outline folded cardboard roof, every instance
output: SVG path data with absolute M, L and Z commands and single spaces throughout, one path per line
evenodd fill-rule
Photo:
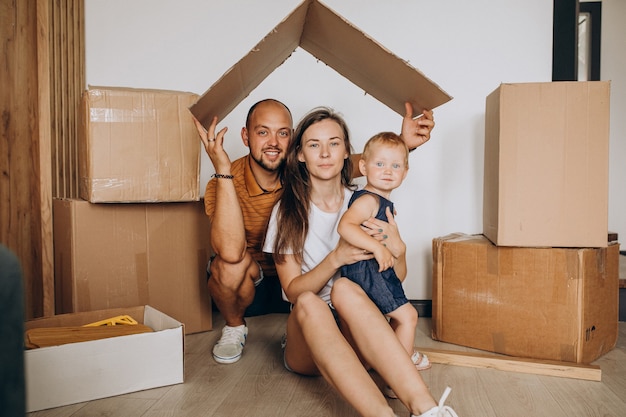
M 215 115 L 221 121 L 266 78 L 292 54 L 298 46 L 302 48 L 400 115 L 405 115 L 405 101 L 412 103 L 416 117 L 424 109 L 432 109 L 451 100 L 450 96 L 422 73 L 386 49 L 359 29 L 318 0 L 304 0 L 245 56 L 222 75 L 199 99 L 189 110 L 207 128 Z

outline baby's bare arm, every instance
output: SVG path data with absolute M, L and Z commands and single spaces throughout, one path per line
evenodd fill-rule
M 390 251 L 378 240 L 370 236 L 364 229 L 362 223 L 366 221 L 378 212 L 378 200 L 375 196 L 365 195 L 355 201 L 342 217 L 338 226 L 338 231 L 341 237 L 349 243 L 364 250 L 373 254 L 379 264 L 379 272 L 394 266 L 395 259 Z

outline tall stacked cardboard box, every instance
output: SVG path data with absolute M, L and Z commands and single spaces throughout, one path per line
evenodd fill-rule
M 503 84 L 487 97 L 486 110 L 483 235 L 450 234 L 433 240 L 433 339 L 513 356 L 583 363 L 591 362 L 615 346 L 618 333 L 618 288 L 619 244 L 608 240 L 608 190 L 609 82 L 557 82 L 545 83 Z
M 199 193 L 200 142 L 188 108 L 198 99 L 197 95 L 186 92 L 102 87 L 91 87 L 83 95 L 82 133 L 79 142 L 80 199 L 58 199 L 54 201 L 56 313 L 75 313 L 122 307 L 149 305 L 183 323 L 187 334 L 212 329 L 211 304 L 206 283 L 206 263 L 210 254 L 209 239 L 209 225 Z

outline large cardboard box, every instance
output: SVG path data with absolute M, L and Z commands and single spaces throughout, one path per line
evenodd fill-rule
M 608 158 L 609 136 L 609 82 L 553 82 L 542 83 L 503 84 L 488 96 L 486 102 L 483 221 L 483 234 L 499 246 L 590 247 L 607 247 L 608 219 Z
M 146 202 L 199 201 L 200 153 L 200 142 L 188 107 L 198 99 L 196 94 L 174 91 L 103 87 L 92 87 L 83 93 L 83 105 L 82 126 L 78 144 L 79 152 L 79 189 L 80 197 L 91 202 Z
M 95 204 L 75 199 L 55 199 L 53 203 L 56 313 L 82 312 L 148 304 L 185 324 L 185 332 L 192 333 L 209 330 L 212 326 L 211 300 L 206 283 L 206 266 L 210 253 L 208 217 L 204 214 L 204 202 L 119 204 Z
M 207 128 L 215 115 L 221 120 L 246 97 L 270 74 L 287 59 L 299 46 L 402 116 L 405 112 L 404 103 L 409 100 L 418 114 L 423 108 L 432 109 L 448 101 L 452 98 L 438 86 L 407 62 L 398 57 L 318 0 L 304 0 L 243 58 L 229 69 L 208 89 L 191 109 L 196 118 Z
M 619 245 L 613 244 L 605 248 L 532 248 L 496 246 L 482 235 L 453 234 L 433 240 L 433 339 L 469 347 L 520 357 L 581 363 L 589 363 L 615 347 L 618 334 L 618 267 Z
M 25 329 L 71 326 L 80 326 L 127 313 L 139 322 L 152 328 L 154 332 L 34 349 L 25 351 L 26 407 L 29 412 L 118 395 L 141 390 L 182 383 L 184 378 L 183 348 L 184 344 L 183 324 L 149 306 L 60 315 L 26 322 Z

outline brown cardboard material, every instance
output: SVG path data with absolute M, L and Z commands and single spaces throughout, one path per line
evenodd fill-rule
M 482 235 L 467 235 L 458 233 L 433 239 L 433 339 L 460 345 L 513 356 L 588 364 L 615 347 L 618 334 L 618 266 L 619 244 L 613 244 L 605 248 L 532 248 L 496 246 Z
M 199 188 L 200 174 L 200 144 L 188 107 L 197 100 L 197 94 L 174 91 L 103 87 L 90 87 L 83 95 L 83 109 L 81 133 L 79 139 L 79 197 L 91 202 L 147 202 L 198 201 L 200 194 Z
M 608 157 L 609 135 L 609 82 L 555 82 L 547 83 L 503 84 L 488 96 L 486 102 L 484 178 L 483 215 L 483 234 L 498 246 L 545 247 L 606 247 L 608 227 Z
M 83 200 L 67 199 L 55 199 L 53 203 L 55 261 L 56 313 L 83 312 L 148 304 L 184 323 L 186 333 L 195 333 L 212 329 L 211 301 L 206 283 L 206 266 L 210 252 L 208 218 L 204 213 L 203 202 L 121 204 L 92 204 Z
M 184 379 L 183 324 L 149 306 L 135 306 L 130 308 L 102 310 L 72 314 L 64 314 L 25 322 L 25 329 L 65 326 L 79 326 L 125 314 L 129 315 L 139 322 L 152 328 L 154 332 L 27 350 L 24 355 L 26 390 L 26 411 L 30 412 L 93 400 L 153 388 L 181 383 Z
M 420 72 L 385 48 L 320 1 L 316 0 L 304 0 L 242 59 L 225 72 L 219 80 L 214 83 L 190 109 L 193 114 L 207 128 L 215 115 L 222 120 L 270 74 L 288 58 L 298 46 L 329 66 L 397 113 L 403 116 L 405 111 L 404 102 L 411 102 L 417 115 L 423 109 L 432 109 L 451 100 L 450 96 Z

